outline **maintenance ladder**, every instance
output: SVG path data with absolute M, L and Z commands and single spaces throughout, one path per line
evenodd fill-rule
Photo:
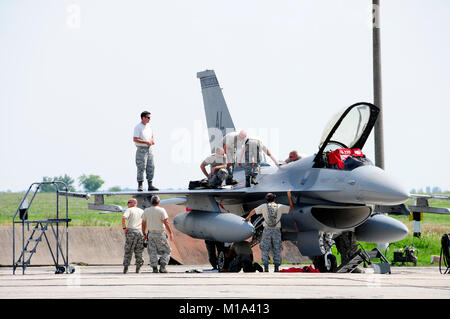
M 68 190 L 65 183 L 58 181 L 52 182 L 41 182 L 32 184 L 21 201 L 18 208 L 13 216 L 13 275 L 18 267 L 22 267 L 22 274 L 25 274 L 25 270 L 30 264 L 31 258 L 34 255 L 39 244 L 44 239 L 48 247 L 56 269 L 55 274 L 68 273 L 72 273 L 76 270 L 68 264 L 68 224 L 72 220 L 68 218 Z M 55 218 L 36 220 L 28 220 L 30 208 L 42 184 L 50 184 L 54 186 L 56 194 L 56 207 Z M 16 224 L 21 224 L 21 235 L 22 243 L 21 252 L 19 257 L 16 261 L 15 255 L 16 249 Z M 65 218 L 60 218 L 59 206 L 60 186 L 65 189 L 65 214 Z M 48 237 L 46 233 L 49 229 L 53 235 L 56 243 L 55 251 L 53 250 Z M 60 237 L 59 224 L 65 224 L 65 234 Z M 25 224 L 27 228 L 28 233 L 31 224 L 33 227 L 30 235 L 26 237 Z M 65 253 L 63 250 L 60 239 L 65 239 Z M 59 263 L 60 255 L 62 259 L 62 264 Z M 16 220 L 18 215 L 20 220 Z
M 378 248 L 374 248 L 374 249 L 370 251 L 366 251 L 360 244 L 360 247 L 352 256 L 347 263 L 340 265 L 335 272 L 340 273 L 347 273 L 352 272 L 362 263 L 372 265 L 375 273 L 383 274 L 387 273 L 391 274 L 390 265 L 388 260 L 381 252 Z M 378 259 L 382 262 L 378 263 L 374 263 L 370 261 L 373 259 Z

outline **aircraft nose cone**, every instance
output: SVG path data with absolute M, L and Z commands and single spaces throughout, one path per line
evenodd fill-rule
M 396 205 L 404 203 L 408 200 L 410 196 L 409 192 L 404 189 L 404 187 L 391 177 L 383 170 L 375 166 L 363 166 L 354 170 L 355 178 L 358 182 L 357 199 L 369 204 L 384 205 Z

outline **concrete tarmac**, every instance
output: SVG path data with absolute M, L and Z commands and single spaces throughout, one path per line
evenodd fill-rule
M 269 273 L 208 273 L 204 272 L 198 273 L 187 271 L 208 269 L 208 265 L 169 265 L 167 274 L 152 274 L 148 265 L 144 266 L 140 274 L 134 273 L 135 267 L 131 266 L 128 274 L 122 274 L 123 266 L 74 266 L 76 270 L 73 274 L 54 274 L 55 267 L 28 267 L 24 276 L 20 267 L 13 276 L 11 267 L 0 267 L 0 299 L 34 299 L 38 298 L 79 299 L 105 299 L 116 298 L 125 299 L 148 298 L 168 298 L 231 299 L 235 298 L 244 299 L 284 298 L 297 299 L 450 299 L 450 276 L 440 274 L 438 267 L 392 267 L 392 274 L 374 274 L 372 268 L 366 268 L 364 274 L 312 273 L 273 273 L 272 265 Z M 282 265 L 281 270 L 293 267 L 303 267 L 298 265 Z

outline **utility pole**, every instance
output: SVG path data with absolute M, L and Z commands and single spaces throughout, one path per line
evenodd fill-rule
M 375 165 L 384 170 L 384 145 L 383 122 L 382 92 L 381 77 L 381 62 L 380 39 L 380 0 L 372 0 L 372 11 L 373 17 L 372 24 L 373 46 L 373 77 L 374 99 L 374 104 L 379 107 L 380 111 L 377 121 L 375 124 L 374 136 L 375 140 Z
M 374 103 L 380 110 L 375 126 L 374 134 L 375 154 L 375 165 L 381 169 L 385 169 L 384 160 L 384 145 L 383 122 L 382 94 L 381 75 L 381 61 L 380 38 L 380 0 L 372 0 L 372 12 L 373 16 L 372 25 L 373 47 L 373 77 L 374 99 Z M 385 250 L 389 247 L 389 243 L 378 243 L 378 250 Z

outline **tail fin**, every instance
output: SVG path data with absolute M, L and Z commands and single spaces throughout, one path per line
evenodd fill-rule
M 217 146 L 222 146 L 222 137 L 226 135 L 227 133 L 235 131 L 235 127 L 228 109 L 221 89 L 216 76 L 214 70 L 207 70 L 202 72 L 197 72 L 197 77 L 200 79 L 206 118 L 210 144 L 212 152 L 214 152 Z

